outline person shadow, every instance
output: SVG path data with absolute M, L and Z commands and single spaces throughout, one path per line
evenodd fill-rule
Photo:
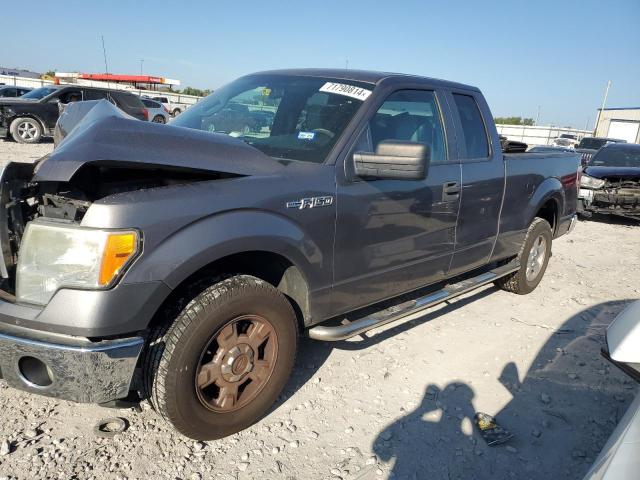
M 386 463 L 395 460 L 395 464 L 389 478 L 404 479 L 452 478 L 473 478 L 469 464 L 464 460 L 473 449 L 476 441 L 473 437 L 473 425 L 474 409 L 473 404 L 474 390 L 465 383 L 452 382 L 442 389 L 433 384 L 427 386 L 422 401 L 414 410 L 383 430 L 374 441 L 373 449 L 379 460 Z
M 381 431 L 373 442 L 372 449 L 380 461 L 391 466 L 390 479 L 493 479 L 525 478 L 530 479 L 568 478 L 582 479 L 605 443 L 637 391 L 637 384 L 600 357 L 600 348 L 604 344 L 606 327 L 632 300 L 627 299 L 598 303 L 578 312 L 553 331 L 522 375 L 514 361 L 506 362 L 495 380 L 487 383 L 477 382 L 477 391 L 468 386 L 477 379 L 461 377 L 441 389 L 433 383 L 429 384 L 419 405 Z M 504 406 L 485 412 L 494 416 L 499 424 L 515 435 L 507 444 L 488 446 L 474 425 L 474 398 L 490 404 L 487 397 L 500 388 L 507 389 L 511 398 Z M 530 320 L 526 326 L 532 328 L 534 320 Z

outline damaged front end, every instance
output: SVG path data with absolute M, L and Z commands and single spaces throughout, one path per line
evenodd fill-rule
M 579 193 L 578 204 L 578 212 L 584 216 L 589 216 L 594 213 L 603 214 L 611 214 L 633 219 L 640 220 L 640 178 L 606 178 L 598 179 L 584 175 Z
M 258 150 L 237 139 L 195 130 L 140 121 L 128 116 L 106 101 L 69 104 L 58 122 L 56 146 L 52 152 L 35 163 L 9 163 L 0 169 L 0 246 L 2 253 L 0 260 L 0 299 L 16 302 L 17 263 L 28 222 L 53 222 L 59 226 L 82 227 L 83 218 L 97 201 L 103 205 L 113 196 L 144 190 L 151 190 L 254 175 L 269 175 L 281 171 L 282 165 Z M 126 225 L 121 228 L 134 229 L 141 225 Z

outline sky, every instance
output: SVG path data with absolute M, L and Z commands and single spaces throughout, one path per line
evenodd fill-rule
M 376 1 L 344 0 L 258 2 L 250 0 L 239 1 L 33 0 L 1 11 L 3 40 L 0 44 L 0 66 L 36 70 L 104 72 L 105 67 L 100 36 L 104 36 L 110 73 L 139 74 L 141 59 L 144 74 L 180 79 L 183 86 L 215 89 L 241 75 L 262 70 L 297 67 L 329 67 L 379 70 L 422 75 L 465 83 L 481 88 L 495 116 L 535 117 L 540 109 L 539 124 L 593 128 L 608 79 L 612 81 L 607 107 L 640 107 L 640 0 L 482 0 L 421 1 L 417 0 Z

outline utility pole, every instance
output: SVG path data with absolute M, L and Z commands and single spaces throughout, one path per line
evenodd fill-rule
M 349 61 L 347 58 L 345 61 L 345 69 L 347 69 L 348 71 L 349 65 Z
M 588 127 L 590 119 L 588 116 L 585 124 L 585 128 L 584 129 L 585 131 L 588 130 Z
M 142 77 L 143 73 L 143 65 L 144 59 L 141 59 L 140 62 L 140 74 Z
M 599 124 L 600 119 L 602 113 L 605 108 L 606 102 L 608 95 L 609 90 L 612 83 L 611 80 L 608 80 L 603 100 L 601 109 L 598 112 L 597 119 L 594 128 L 593 136 L 595 137 Z
M 108 70 L 108 67 L 106 51 L 104 40 L 104 36 L 101 36 L 101 37 L 103 52 L 105 67 L 105 73 L 109 74 Z
M 537 127 L 539 123 L 540 111 L 540 105 L 538 105 L 537 109 L 537 113 L 535 123 L 535 124 Z

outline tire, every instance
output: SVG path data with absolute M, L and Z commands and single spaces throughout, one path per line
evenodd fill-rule
M 21 117 L 16 119 L 11 123 L 10 132 L 14 140 L 19 143 L 26 144 L 34 144 L 39 143 L 42 137 L 43 129 L 39 121 L 29 117 Z
M 287 382 L 295 361 L 298 338 L 298 324 L 294 310 L 285 296 L 269 284 L 253 276 L 237 275 L 213 284 L 194 297 L 175 318 L 158 327 L 152 335 L 143 365 L 148 394 L 155 410 L 177 430 L 184 435 L 195 440 L 214 440 L 233 434 L 250 426 L 264 416 L 275 401 Z M 260 339 L 261 347 L 254 348 L 251 338 Z M 208 385 L 215 374 L 217 379 Z M 248 322 L 248 330 L 243 331 Z
M 546 270 L 551 253 L 552 237 L 552 230 L 548 222 L 541 218 L 535 218 L 528 229 L 524 243 L 519 255 L 521 266 L 519 270 L 496 281 L 494 284 L 503 290 L 522 295 L 532 292 L 538 285 L 543 277 Z
M 161 115 L 157 115 L 153 117 L 152 122 L 155 123 L 165 124 L 166 122 L 165 117 Z
M 174 117 L 178 116 L 181 112 L 182 111 L 178 108 L 177 108 L 172 111 L 172 116 Z

